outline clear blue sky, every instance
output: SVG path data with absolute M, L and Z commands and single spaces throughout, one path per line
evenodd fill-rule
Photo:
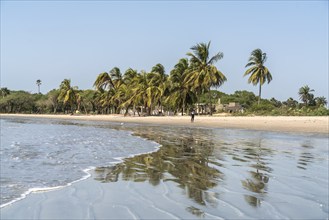
M 191 47 L 197 43 L 211 41 L 211 54 L 222 51 L 225 57 L 215 65 L 227 76 L 228 80 L 219 90 L 230 94 L 237 90 L 247 90 L 258 94 L 258 88 L 247 83 L 247 78 L 243 76 L 248 59 L 252 50 L 259 48 L 267 53 L 268 59 L 265 64 L 272 73 L 273 81 L 263 86 L 262 95 L 265 99 L 273 97 L 283 101 L 290 97 L 298 99 L 298 89 L 302 86 L 307 85 L 315 90 L 314 95 L 328 97 L 328 1 L 182 1 L 178 2 L 168 1 L 18 1 L 1 1 L 1 87 L 7 87 L 12 90 L 24 90 L 37 93 L 36 79 L 42 79 L 41 92 L 45 93 L 54 88 L 58 88 L 62 80 L 66 78 L 71 79 L 72 84 L 82 89 L 90 89 L 98 74 L 111 69 L 116 66 L 123 72 L 130 67 L 134 69 L 148 71 L 157 63 L 163 64 L 168 75 L 175 64 L 189 52 Z

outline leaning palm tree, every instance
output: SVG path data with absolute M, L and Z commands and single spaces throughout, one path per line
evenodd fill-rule
M 200 43 L 190 48 L 194 52 L 186 54 L 191 57 L 190 59 L 191 67 L 189 76 L 185 78 L 187 79 L 187 83 L 191 85 L 193 89 L 195 89 L 198 93 L 202 93 L 209 92 L 209 97 L 210 113 L 212 116 L 212 110 L 211 95 L 210 91 L 211 87 L 219 87 L 227 80 L 224 74 L 220 71 L 213 65 L 218 61 L 223 58 L 223 53 L 219 52 L 213 56 L 214 57 L 209 58 L 209 54 L 210 42 L 208 44 L 204 43 Z
M 262 85 L 266 82 L 270 83 L 272 79 L 272 76 L 270 72 L 266 66 L 264 66 L 265 61 L 266 63 L 267 57 L 266 53 L 263 53 L 261 49 L 256 49 L 252 52 L 248 62 L 245 67 L 250 67 L 249 70 L 248 68 L 244 74 L 244 76 L 251 74 L 248 80 L 248 83 L 253 83 L 251 84 L 255 85 L 259 84 L 259 91 L 258 104 L 260 103 L 261 95 L 261 89 Z
M 109 73 L 105 72 L 101 73 L 100 73 L 96 79 L 93 85 L 95 88 L 99 90 L 99 89 L 103 89 L 104 90 L 114 88 L 114 82 L 113 82 L 111 77 Z
M 78 100 L 79 96 L 77 92 L 78 87 L 72 87 L 71 84 L 71 80 L 67 79 L 64 79 L 61 83 L 60 88 L 60 92 L 58 97 L 58 101 L 63 102 L 64 106 L 64 108 L 68 106 L 70 106 L 72 114 L 74 111 L 74 107 L 75 105 L 79 105 Z
M 40 95 L 40 90 L 41 80 L 39 78 L 36 82 L 36 83 L 38 87 L 38 92 Z
M 307 85 L 304 86 L 299 89 L 298 95 L 299 93 L 300 100 L 304 102 L 305 106 L 308 106 L 311 101 L 313 100 L 314 96 L 311 92 L 314 92 L 314 90 L 312 89 Z

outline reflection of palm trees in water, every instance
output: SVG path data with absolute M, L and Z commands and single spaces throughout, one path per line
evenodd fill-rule
M 213 193 L 208 194 L 207 190 L 216 186 L 222 177 L 222 173 L 218 170 L 209 166 L 213 161 L 209 158 L 212 154 L 214 146 L 213 142 L 204 138 L 209 135 L 202 135 L 203 130 L 194 130 L 189 134 L 182 136 L 175 135 L 174 132 L 170 134 L 154 131 L 154 129 L 146 130 L 141 131 L 134 131 L 137 135 L 146 138 L 159 141 L 162 146 L 158 151 L 153 153 L 140 155 L 131 158 L 125 159 L 123 163 L 118 164 L 113 167 L 97 168 L 95 179 L 104 182 L 109 182 L 118 181 L 120 177 L 123 180 L 139 182 L 140 181 L 149 181 L 150 184 L 157 185 L 162 181 L 171 181 L 177 183 L 179 187 L 183 189 L 187 196 L 200 204 L 205 205 L 206 202 L 215 204 L 216 200 L 212 199 Z M 166 135 L 166 138 L 162 137 L 162 135 Z M 217 166 L 219 164 L 214 162 Z
M 306 142 L 301 145 L 301 147 L 302 151 L 300 155 L 300 157 L 298 161 L 297 168 L 299 168 L 305 170 L 307 169 L 307 165 L 313 162 L 314 158 L 314 156 L 311 152 L 311 148 L 312 149 L 314 148 L 310 142 Z
M 259 206 L 262 198 L 267 192 L 267 186 L 269 181 L 269 177 L 268 173 L 271 173 L 272 169 L 268 166 L 263 157 L 267 155 L 267 154 L 271 154 L 271 150 L 267 148 L 262 148 L 261 143 L 263 139 L 259 139 L 258 146 L 250 146 L 245 149 L 245 157 L 252 160 L 257 163 L 250 165 L 257 171 L 249 171 L 251 177 L 241 181 L 244 188 L 248 190 L 254 194 L 252 195 L 245 195 L 245 198 L 248 203 L 253 206 Z

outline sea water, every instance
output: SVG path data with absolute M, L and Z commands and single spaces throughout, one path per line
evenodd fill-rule
M 212 218 L 245 219 L 249 218 L 270 219 L 328 219 L 328 199 L 328 135 L 324 134 L 286 133 L 231 129 L 204 128 L 151 125 L 124 124 L 105 122 L 89 122 L 66 120 L 34 119 L 2 119 L 1 124 L 1 147 L 1 191 L 2 205 L 12 201 L 32 188 L 62 186 L 83 178 L 88 167 L 97 167 L 91 171 L 92 178 L 112 188 L 127 187 L 130 196 L 136 196 L 147 204 L 153 204 L 148 208 L 151 213 L 140 213 L 141 204 L 122 203 L 137 216 L 143 218 L 160 216 L 160 213 L 167 213 L 167 217 L 188 218 Z M 153 209 L 162 211 L 152 216 Z M 118 157 L 122 158 L 121 162 L 116 162 Z
M 105 127 L 88 126 L 88 123 L 77 123 L 67 120 L 39 119 L 9 118 L 1 119 L 1 133 L 0 162 L 1 163 L 0 176 L 1 207 L 11 202 L 25 197 L 29 192 L 54 189 L 88 177 L 88 170 L 98 166 L 103 166 L 119 162 L 121 158 L 156 150 L 159 144 L 131 135 L 130 131 L 120 131 Z

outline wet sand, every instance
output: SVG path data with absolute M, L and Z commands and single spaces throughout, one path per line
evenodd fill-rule
M 190 116 L 159 116 L 139 117 L 137 116 L 133 117 L 129 116 L 125 117 L 122 115 L 48 115 L 26 114 L 0 114 L 0 117 L 30 117 L 47 118 L 66 119 L 83 120 L 106 121 L 126 123 L 154 124 L 165 125 L 197 127 L 226 128 L 232 128 L 254 130 L 276 131 L 281 132 L 296 132 L 319 133 L 329 134 L 329 116 L 313 116 L 309 117 L 305 116 L 252 116 L 244 117 L 222 116 L 196 116 L 194 123 L 190 123 Z
M 172 183 L 165 183 L 161 182 L 159 186 L 155 188 L 150 186 L 148 182 L 135 182 L 121 181 L 118 183 L 101 183 L 90 178 L 59 190 L 56 190 L 44 193 L 33 193 L 26 198 L 9 206 L 2 208 L 1 219 L 70 219 L 197 219 L 198 217 L 193 213 L 186 211 L 186 200 L 176 186 Z M 219 219 L 215 213 L 204 213 L 203 216 L 207 219 Z M 181 201 L 177 201 L 169 196 L 167 196 L 173 194 L 180 198 Z

